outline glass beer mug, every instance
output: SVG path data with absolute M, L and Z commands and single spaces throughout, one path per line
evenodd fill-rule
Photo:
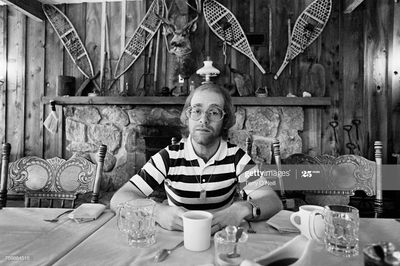
M 150 199 L 134 199 L 118 205 L 117 214 L 117 225 L 120 232 L 124 235 L 127 242 L 129 246 L 137 248 L 145 248 L 150 246 L 155 243 L 155 231 L 156 227 L 155 220 L 156 202 Z

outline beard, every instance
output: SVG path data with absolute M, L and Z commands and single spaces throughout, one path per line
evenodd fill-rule
M 203 128 L 199 127 L 201 128 L 196 128 L 192 134 L 192 140 L 198 144 L 206 147 L 210 147 L 214 145 L 217 142 L 219 142 L 219 134 L 220 130 L 217 132 L 212 129 L 206 128 L 206 130 L 204 131 L 200 130 Z

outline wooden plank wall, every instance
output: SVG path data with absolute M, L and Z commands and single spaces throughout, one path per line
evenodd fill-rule
M 269 86 L 269 96 L 284 96 L 289 92 L 290 70 L 296 82 L 291 91 L 301 97 L 300 76 L 304 62 L 316 55 L 325 71 L 325 91 L 322 95 L 331 98 L 332 105 L 328 108 L 306 108 L 305 127 L 301 135 L 303 139 L 303 151 L 312 155 L 326 153 L 333 154 L 335 146 L 334 130 L 330 122 L 336 122 L 340 154 L 350 153 L 346 145 L 350 140 L 343 126 L 351 124 L 350 137 L 360 148 L 356 152 L 372 159 L 372 142 L 380 139 L 384 145 L 384 161 L 392 162 L 392 152 L 400 153 L 399 135 L 400 129 L 400 86 L 399 82 L 400 64 L 398 59 L 400 52 L 399 16 L 400 4 L 390 0 L 366 0 L 350 13 L 343 13 L 343 1 L 334 0 L 330 19 L 319 39 L 293 61 L 291 66 L 287 66 L 277 81 L 271 80 L 271 75 L 263 75 L 250 59 L 228 46 L 225 58 L 223 51 L 223 43 L 207 26 L 202 15 L 198 22 L 198 28 L 191 38 L 198 69 L 202 66 L 207 55 L 222 73 L 214 80 L 220 84 L 234 83 L 230 67 L 251 77 L 254 90 L 262 86 Z M 60 74 L 76 77 L 76 91 L 84 81 L 84 77 L 76 67 L 66 52 L 48 21 L 40 23 L 7 6 L 0 6 L 0 57 L 1 63 L 0 76 L 5 75 L 6 83 L 0 86 L 0 140 L 12 143 L 12 159 L 26 155 L 42 155 L 47 158 L 54 156 L 70 157 L 62 128 L 63 118 L 61 106 L 56 106 L 61 124 L 59 133 L 54 135 L 43 129 L 43 122 L 49 114 L 48 105 L 41 105 L 42 96 L 56 96 L 57 78 Z M 288 42 L 288 19 L 290 18 L 292 30 L 298 16 L 313 0 L 246 0 L 240 1 L 218 0 L 234 13 L 246 33 L 256 33 L 265 36 L 264 44 L 251 46 L 255 56 L 268 74 L 276 72 L 283 62 Z M 138 88 L 148 87 L 147 97 L 157 94 L 163 86 L 174 87 L 178 79 L 170 76 L 175 58 L 167 52 L 166 43 L 160 33 L 160 39 L 154 38 L 152 52 L 147 48 L 140 58 L 114 86 L 106 95 L 117 95 L 123 92 L 129 95 L 139 94 Z M 109 28 L 112 70 L 114 70 L 122 49 L 120 44 L 128 41 L 139 24 L 152 0 L 107 2 L 105 6 Z M 67 4 L 58 5 L 75 26 L 89 53 L 95 72 L 100 70 L 103 47 L 101 47 L 102 3 Z M 358 143 L 354 120 L 360 120 Z M 194 74 L 191 78 L 198 86 L 202 79 Z M 176 20 L 184 24 L 188 19 L 185 14 Z M 150 59 L 150 76 L 143 77 L 148 65 Z M 176 0 L 181 7 L 186 1 Z M 120 15 L 126 10 L 125 21 Z M 125 32 L 121 32 L 124 21 L 126 26 Z M 158 62 L 154 56 L 158 47 Z M 186 10 L 190 17 L 194 11 Z
M 384 159 L 387 159 L 386 155 L 392 154 L 393 145 L 389 145 L 392 142 L 391 121 L 390 117 L 392 104 L 391 99 L 392 89 L 389 85 L 389 53 L 391 44 L 393 40 L 392 30 L 394 25 L 393 14 L 393 1 L 389 0 L 381 1 L 366 1 L 366 14 L 364 18 L 365 43 L 364 58 L 365 71 L 364 80 L 364 110 L 363 114 L 367 121 L 367 125 L 366 132 L 370 132 L 366 139 L 365 143 L 377 140 L 381 140 L 383 144 L 383 153 Z M 373 149 L 370 145 L 367 154 L 373 154 Z M 395 21 L 398 23 L 398 17 Z
M 398 20 L 393 24 L 393 28 L 392 32 L 393 36 L 392 46 L 389 55 L 389 77 L 391 81 L 392 91 L 392 112 L 391 114 L 392 118 L 391 122 L 393 126 L 392 130 L 393 134 L 393 141 L 392 139 L 393 147 L 393 153 L 400 154 L 400 97 L 400 60 L 397 59 L 400 58 L 400 24 Z M 396 18 L 400 17 L 400 5 L 396 4 L 393 10 L 393 17 Z
M 7 9 L 3 8 L 4 9 L 0 9 L 0 63 L 3 67 L 0 68 L 0 122 L 0 138 L 2 143 L 4 143 L 6 139 L 7 126 L 7 118 L 6 114 L 7 108 L 6 109 L 7 101 L 7 74 L 6 76 L 7 70 L 7 64 L 5 64 L 7 57 L 7 43 L 8 41 L 7 36 L 8 18 Z

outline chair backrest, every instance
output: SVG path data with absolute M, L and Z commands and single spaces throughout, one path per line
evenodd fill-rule
M 83 157 L 76 156 L 67 160 L 56 157 L 46 160 L 36 156 L 29 156 L 21 158 L 9 164 L 9 169 L 8 171 L 9 179 L 8 189 L 25 194 L 25 207 L 30 207 L 33 199 L 37 200 L 38 207 L 42 207 L 42 201 L 48 201 L 48 207 L 54 207 L 54 201 L 60 201 L 60 208 L 66 207 L 65 202 L 70 201 L 70 207 L 74 208 L 77 195 L 92 192 L 91 203 L 98 203 L 100 186 L 106 152 L 107 148 L 106 145 L 101 145 L 97 154 L 97 165 Z
M 284 210 L 285 209 L 287 209 L 287 202 L 286 198 L 284 185 L 283 180 L 281 175 L 282 171 L 281 157 L 280 148 L 280 142 L 277 138 L 274 138 L 270 139 L 272 143 L 272 152 L 277 172 L 278 170 L 278 188 L 276 191 L 282 202 Z M 245 152 L 252 157 L 252 139 L 248 137 L 249 138 L 246 138 Z M 259 169 L 262 170 L 264 169 Z
M 381 216 L 383 212 L 382 181 L 382 142 L 376 141 L 374 146 L 375 150 L 375 161 L 369 160 L 361 156 L 355 155 L 343 155 L 336 157 L 329 155 L 322 155 L 313 157 L 303 154 L 294 154 L 283 160 L 286 165 L 314 165 L 314 173 L 321 172 L 310 183 L 317 184 L 318 189 L 313 189 L 302 191 L 307 195 L 311 195 L 318 198 L 322 198 L 325 196 L 330 197 L 330 204 L 343 203 L 343 198 L 347 199 L 351 196 L 353 196 L 355 191 L 361 190 L 365 192 L 367 196 L 375 196 L 374 203 L 375 218 Z M 306 178 L 312 178 L 312 174 Z
M 281 154 L 280 153 L 280 143 L 278 139 L 277 139 L 272 143 L 273 145 L 273 152 L 275 163 L 277 167 L 278 175 L 279 189 L 280 189 L 278 194 L 282 202 L 284 210 L 285 209 L 287 209 L 287 203 L 285 189 L 282 174 Z
M 8 169 L 11 146 L 9 143 L 4 143 L 2 146 L 1 172 L 0 177 L 1 178 L 0 183 L 0 209 L 6 206 L 7 198 L 7 191 Z

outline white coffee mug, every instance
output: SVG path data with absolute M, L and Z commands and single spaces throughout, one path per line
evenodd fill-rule
M 183 223 L 184 243 L 184 247 L 189 250 L 194 251 L 202 251 L 206 250 L 210 247 L 211 243 L 211 227 L 213 215 L 209 212 L 203 211 L 189 211 L 182 214 Z
M 299 211 L 294 213 L 290 217 L 291 223 L 299 229 L 302 235 L 303 235 L 309 239 L 314 239 L 318 241 L 323 242 L 324 236 L 324 220 L 320 212 L 324 210 L 324 208 L 320 206 L 312 205 L 304 205 L 299 207 Z

